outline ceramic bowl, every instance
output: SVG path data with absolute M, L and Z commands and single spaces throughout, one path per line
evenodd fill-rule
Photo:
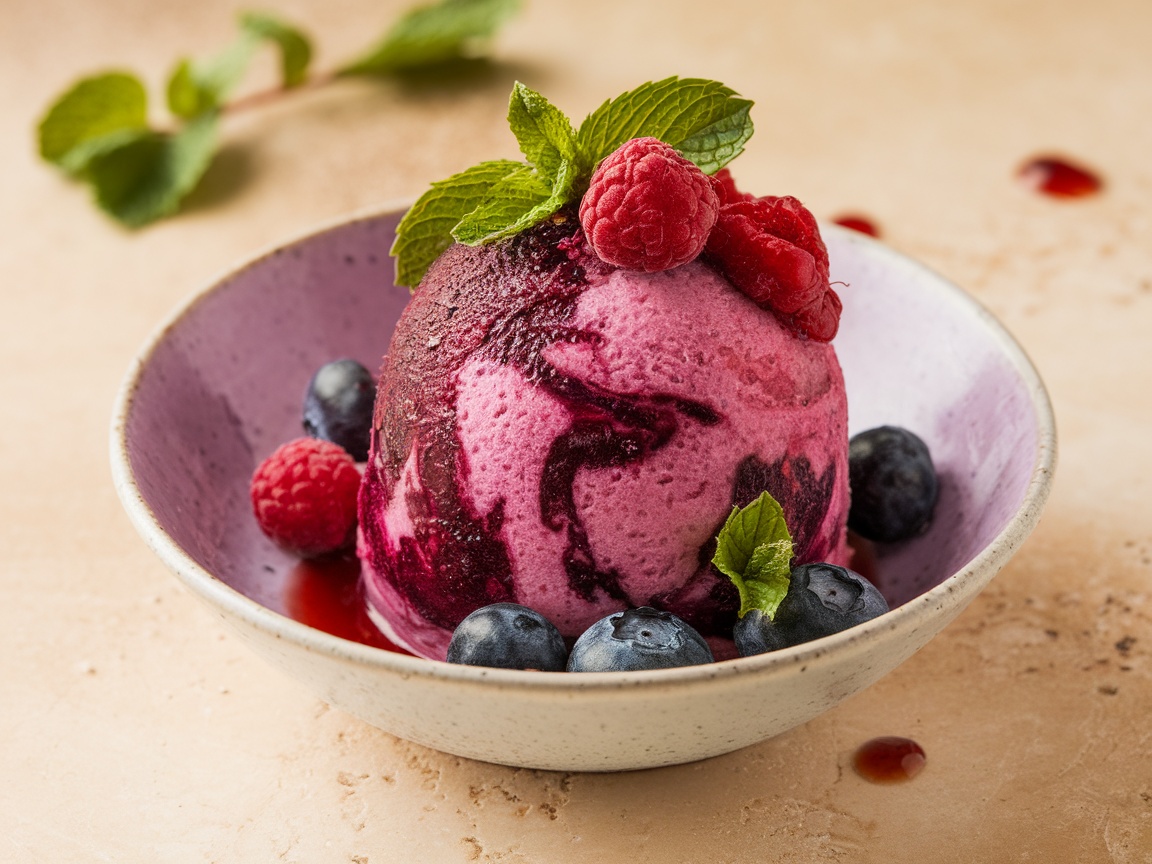
M 111 455 L 117 489 L 131 520 L 160 558 L 190 589 L 229 622 L 255 651 L 329 702 L 397 736 L 461 756 L 522 767 L 568 770 L 623 770 L 687 762 L 743 748 L 805 722 L 879 679 L 919 649 L 961 611 L 1008 560 L 1035 526 L 1050 486 L 1054 457 L 1054 420 L 1042 382 L 1020 347 L 986 310 L 942 277 L 866 236 L 827 225 L 833 279 L 846 283 L 842 329 L 835 342 L 846 378 L 852 431 L 889 423 L 913 429 L 929 444 L 941 477 L 941 496 L 932 529 L 911 542 L 877 549 L 877 578 L 894 609 L 881 617 L 843 633 L 775 653 L 686 668 L 639 673 L 543 673 L 464 667 L 425 660 L 346 639 L 300 623 L 297 561 L 265 540 L 250 513 L 248 482 L 255 465 L 282 442 L 301 435 L 299 414 L 303 389 L 319 364 L 349 356 L 376 370 L 409 292 L 394 285 L 388 251 L 403 207 L 396 206 L 329 226 L 260 255 L 220 278 L 178 310 L 142 350 L 125 380 L 115 415 Z

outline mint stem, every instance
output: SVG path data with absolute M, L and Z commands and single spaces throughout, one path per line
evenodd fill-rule
M 221 114 L 228 115 L 258 109 L 267 105 L 273 104 L 280 99 L 292 94 L 308 90 L 314 90 L 329 85 L 342 76 L 334 71 L 315 74 L 302 83 L 292 87 L 276 86 L 251 93 L 233 100 L 227 103 L 221 107 Z

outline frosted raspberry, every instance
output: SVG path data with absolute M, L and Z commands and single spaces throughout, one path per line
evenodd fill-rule
M 282 547 L 306 557 L 318 556 L 344 548 L 354 539 L 358 490 L 361 478 L 352 457 L 337 445 L 317 439 L 301 438 L 281 446 L 256 469 L 251 480 L 250 495 L 257 521 L 265 534 Z
M 708 239 L 706 251 L 718 268 L 735 286 L 763 308 L 769 309 L 797 333 L 817 341 L 830 341 L 838 330 L 841 302 L 829 284 L 829 260 L 815 217 L 796 199 L 789 196 L 756 198 L 742 196 L 722 206 L 714 229 Z
M 795 332 L 803 333 L 814 341 L 827 342 L 831 341 L 837 333 L 842 307 L 842 303 L 836 292 L 830 288 L 821 297 L 795 313 L 787 322 Z
M 619 267 L 647 272 L 656 272 L 682 265 L 698 257 L 716 220 L 720 202 L 709 178 L 667 144 L 650 137 L 629 140 L 600 163 L 580 204 L 580 221 L 592 249 L 603 261 Z

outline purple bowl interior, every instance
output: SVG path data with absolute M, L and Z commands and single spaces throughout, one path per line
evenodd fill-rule
M 263 606 L 284 614 L 286 580 L 297 561 L 264 538 L 251 515 L 247 484 L 256 464 L 283 442 L 301 435 L 300 404 L 311 374 L 324 362 L 348 356 L 376 371 L 409 292 L 392 284 L 393 265 L 388 252 L 399 215 L 386 214 L 346 223 L 284 246 L 235 272 L 189 306 L 159 338 L 138 374 L 125 423 L 125 438 L 133 480 L 164 532 L 204 570 Z M 844 317 L 836 343 L 846 375 L 853 432 L 885 423 L 906 426 L 926 439 L 943 480 L 937 515 L 930 532 L 908 543 L 878 549 L 878 582 L 895 606 L 937 585 L 964 566 L 1002 531 L 1023 502 L 1037 457 L 1037 423 L 1029 388 L 1011 344 L 988 314 L 934 274 L 874 242 L 834 228 L 828 232 L 834 279 L 843 281 Z
M 247 486 L 255 467 L 280 444 L 303 435 L 301 409 L 304 393 L 314 371 L 325 362 L 346 357 L 358 360 L 373 372 L 378 370 L 395 323 L 410 296 L 408 289 L 395 286 L 389 250 L 400 215 L 387 215 L 343 224 L 265 255 L 232 275 L 194 302 L 161 337 L 140 373 L 126 422 L 125 436 L 132 473 L 142 496 L 162 528 L 183 551 L 209 573 L 264 606 L 283 614 L 285 581 L 298 560 L 275 546 L 261 533 L 252 515 Z
M 940 495 L 931 527 L 923 536 L 897 544 L 876 544 L 878 584 L 893 605 L 898 605 L 934 587 L 966 565 L 1004 529 L 1023 503 L 1039 457 L 1039 422 L 1023 354 L 992 316 L 965 294 L 919 264 L 875 243 L 835 232 L 828 237 L 834 279 L 843 281 L 844 314 L 836 343 L 848 393 L 850 435 L 880 425 L 898 425 L 917 433 L 929 447 L 940 481 Z

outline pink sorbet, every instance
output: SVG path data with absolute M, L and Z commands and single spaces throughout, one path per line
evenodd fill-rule
M 381 374 L 370 454 L 359 502 L 359 551 L 372 617 L 390 637 L 426 658 L 443 659 L 454 627 L 474 609 L 495 602 L 518 602 L 547 616 L 570 641 L 605 614 L 646 604 L 675 613 L 697 628 L 726 657 L 739 599 L 731 583 L 710 565 L 717 532 L 735 505 L 744 506 L 766 490 L 781 503 L 794 541 L 797 562 L 847 563 L 847 407 L 842 375 L 832 346 L 797 337 L 732 286 L 703 259 L 655 274 L 623 270 L 605 264 L 589 252 L 577 220 L 560 218 L 491 247 L 451 246 L 431 267 L 398 324 Z

